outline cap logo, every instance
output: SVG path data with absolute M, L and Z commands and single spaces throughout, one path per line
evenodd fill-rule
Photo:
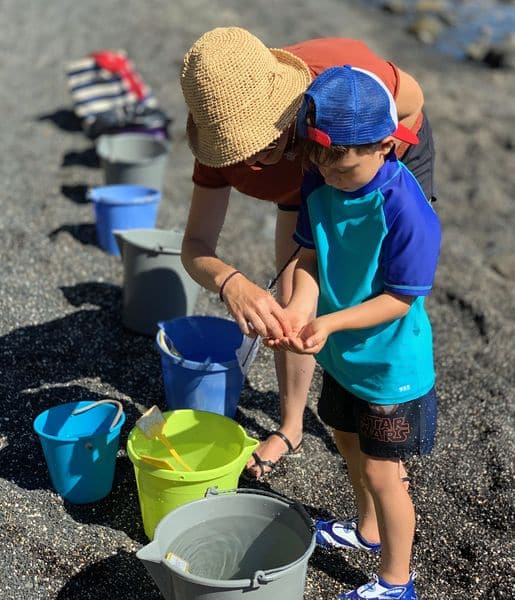
M 325 147 L 330 147 L 332 142 L 331 138 L 328 134 L 316 128 L 308 126 L 307 129 L 307 137 L 311 140 Z

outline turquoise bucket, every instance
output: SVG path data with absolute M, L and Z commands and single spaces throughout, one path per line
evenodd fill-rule
M 111 490 L 114 476 L 116 456 L 118 450 L 120 431 L 125 421 L 125 417 L 121 403 L 114 400 L 103 400 L 96 402 L 82 401 L 55 406 L 38 415 L 34 421 L 34 429 L 39 437 L 53 486 L 64 499 L 72 503 L 79 504 L 95 502 L 108 495 Z

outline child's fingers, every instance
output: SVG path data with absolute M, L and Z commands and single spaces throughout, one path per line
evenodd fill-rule
M 304 346 L 305 350 L 311 353 L 317 353 L 323 346 L 325 342 L 325 337 L 315 333 L 304 340 Z

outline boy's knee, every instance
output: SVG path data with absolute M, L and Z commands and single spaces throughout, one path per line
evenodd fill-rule
M 402 485 L 399 476 L 399 462 L 396 460 L 387 460 L 375 459 L 372 457 L 365 456 L 361 464 L 361 472 L 362 478 L 367 488 L 374 494 L 380 494 L 390 489 L 394 486 Z
M 359 440 L 357 434 L 353 433 L 339 431 L 337 430 L 333 430 L 333 435 L 335 443 L 341 455 L 348 457 L 355 454 L 357 452 L 359 452 Z

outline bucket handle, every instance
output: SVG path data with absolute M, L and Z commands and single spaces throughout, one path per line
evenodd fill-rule
M 282 495 L 270 491 L 257 489 L 237 488 L 225 490 L 218 490 L 217 486 L 213 486 L 206 489 L 205 497 L 216 496 L 222 494 L 251 494 L 269 497 L 279 500 L 288 504 L 298 512 L 303 519 L 310 530 L 314 532 L 314 526 L 313 521 L 309 516 L 303 505 L 299 502 Z
M 99 405 L 107 403 L 113 404 L 117 406 L 118 408 L 117 412 L 109 428 L 109 431 L 113 429 L 119 421 L 121 417 L 123 412 L 123 408 L 122 403 L 118 401 L 113 399 L 104 399 L 92 403 L 86 406 L 74 410 L 71 414 L 73 415 L 77 415 L 87 411 Z

